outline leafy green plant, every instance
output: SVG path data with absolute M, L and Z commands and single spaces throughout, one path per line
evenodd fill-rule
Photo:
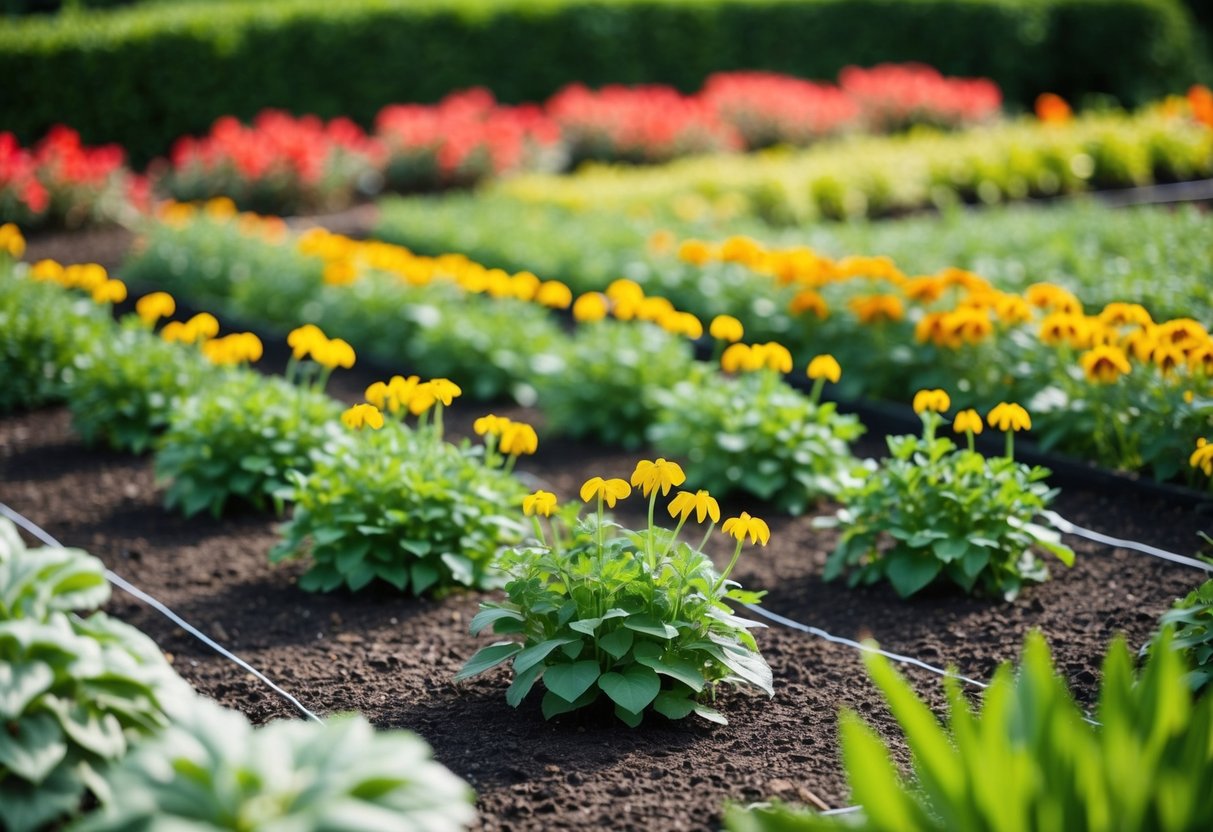
M 546 719 L 591 705 L 605 694 L 618 718 L 634 728 L 649 709 L 675 721 L 692 714 L 723 725 L 725 716 L 704 701 L 721 681 L 773 693 L 771 672 L 748 629 L 763 625 L 735 616 L 725 600 L 756 602 L 762 594 L 744 591 L 728 577 L 739 556 L 745 535 L 765 545 L 770 535 L 765 523 L 746 514 L 726 521 L 723 530 L 738 540 L 733 560 L 720 574 L 701 550 L 719 517 L 719 508 L 707 492 L 681 492 L 670 504 L 671 515 L 682 517 L 673 533 L 650 522 L 646 529 L 633 532 L 605 519 L 604 508 L 631 493 L 624 480 L 594 477 L 580 490 L 583 500 L 597 503 L 597 512 L 574 526 L 551 516 L 556 507 L 556 495 L 540 491 L 528 498 L 523 509 L 533 517 L 537 543 L 505 551 L 496 564 L 509 578 L 505 603 L 484 602 L 470 625 L 473 635 L 488 629 L 518 638 L 495 643 L 476 652 L 456 676 L 457 681 L 475 676 L 510 660 L 515 677 L 506 694 L 507 702 L 516 708 L 541 678 L 546 689 L 541 706 Z M 663 460 L 640 462 L 632 479 L 648 495 L 651 519 L 657 495 L 684 480 L 680 467 Z M 679 532 L 693 512 L 700 523 L 709 515 L 713 522 L 698 547 L 679 540 Z M 549 530 L 545 532 L 538 516 L 549 516 Z
M 173 411 L 185 397 L 207 386 L 220 372 L 201 353 L 155 337 L 135 315 L 128 317 L 106 337 L 94 339 L 75 361 L 75 372 L 68 401 L 75 429 L 87 443 L 104 441 L 115 448 L 139 453 L 150 447 L 155 438 L 167 427 Z
M 1073 563 L 1074 552 L 1062 544 L 1058 532 L 1032 522 L 1057 493 L 1044 483 L 1049 470 L 1015 462 L 1011 438 L 1024 422 L 1009 427 L 992 414 L 991 423 L 1007 431 L 1007 455 L 988 458 L 972 450 L 972 435 L 983 428 L 976 411 L 963 411 L 957 418 L 957 429 L 969 433 L 969 449 L 959 449 L 951 439 L 934 435 L 942 413 L 949 405 L 944 391 L 923 391 L 944 397 L 932 405 L 915 402 L 924 423 L 923 435 L 888 437 L 890 456 L 862 482 L 838 493 L 842 507 L 833 518 L 819 518 L 814 525 L 842 527 L 839 542 L 827 560 L 824 578 L 831 581 L 849 570 L 848 584 L 871 584 L 886 578 L 900 596 L 906 597 L 937 581 L 948 581 L 968 591 L 1014 599 L 1025 582 L 1047 580 L 1047 571 L 1033 550 L 1045 549 L 1068 566 Z
M 689 377 L 667 389 L 653 391 L 653 398 L 661 407 L 647 435 L 654 446 L 674 457 L 685 460 L 691 481 L 720 496 L 738 489 L 773 502 L 781 509 L 797 515 L 819 498 L 834 494 L 845 484 L 855 484 L 853 472 L 857 464 L 847 445 L 865 432 L 857 417 L 837 414 L 834 403 L 821 404 L 786 384 L 774 370 L 765 369 L 729 380 L 707 365 L 699 365 Z
M 95 609 L 110 598 L 102 563 L 76 549 L 26 549 L 11 521 L 0 519 L 0 726 L 0 828 L 39 831 L 78 813 L 86 794 L 103 794 L 100 776 L 107 766 L 123 756 L 133 740 L 161 730 L 168 722 L 165 711 L 186 689 L 153 643 L 136 630 L 97 611 L 85 619 L 74 613 Z
M 591 437 L 607 443 L 633 448 L 644 443 L 648 427 L 654 422 L 658 408 L 650 395 L 652 391 L 670 387 L 687 376 L 693 366 L 691 346 L 685 339 L 669 333 L 657 326 L 645 323 L 605 320 L 581 325 L 565 349 L 538 368 L 535 385 L 550 428 L 554 431 L 576 437 Z
M 944 726 L 886 659 L 870 652 L 864 660 L 904 733 L 913 756 L 915 780 L 904 782 L 883 740 L 852 711 L 844 711 L 841 722 L 843 753 L 853 800 L 864 808 L 861 818 L 827 817 L 780 805 L 752 810 L 734 807 L 726 813 L 726 827 L 734 832 L 849 829 L 885 832 L 928 830 L 1076 830 L 1150 829 L 1171 832 L 1206 829 L 1213 825 L 1213 803 L 1206 794 L 1213 771 L 1213 697 L 1194 701 L 1183 680 L 1185 669 L 1167 631 L 1141 673 L 1135 674 L 1131 655 L 1121 638 L 1113 643 L 1104 661 L 1096 724 L 1087 720 L 1055 669 L 1046 642 L 1038 632 L 1028 635 L 1018 673 L 1006 664 L 998 670 L 976 713 L 955 679 L 945 680 L 949 706 Z
M 445 832 L 467 828 L 475 816 L 470 787 L 433 759 L 427 743 L 408 731 L 377 732 L 360 716 L 338 717 L 321 724 L 285 720 L 255 729 L 244 716 L 196 697 L 188 711 L 159 737 L 142 745 L 106 776 L 110 798 L 94 816 L 70 828 L 74 832 L 167 832 L 186 829 L 207 832 L 226 830 L 291 830 L 301 832 L 353 829 L 382 832 L 409 828 Z
M 51 284 L 37 282 L 16 274 L 0 257 L 0 375 L 5 381 L 0 387 L 0 413 L 39 406 L 64 399 L 74 374 L 73 359 L 90 344 L 102 340 L 108 322 L 99 308 L 88 299 L 74 296 Z
M 218 517 L 232 498 L 263 508 L 269 500 L 279 504 L 291 470 L 311 471 L 315 454 L 330 444 L 344 441 L 335 421 L 340 407 L 316 389 L 299 387 L 279 378 L 266 378 L 252 372 L 234 372 L 181 401 L 158 445 L 155 461 L 156 478 L 167 482 L 166 506 L 181 509 L 189 517 L 206 509 Z
M 1192 668 L 1186 679 L 1194 691 L 1203 691 L 1213 678 L 1213 578 L 1206 581 L 1182 599 L 1178 599 L 1160 619 L 1160 625 L 1165 632 L 1168 627 L 1175 634 L 1170 646 L 1184 654 Z M 1157 636 L 1147 647 L 1151 651 L 1157 649 Z
M 336 454 L 319 454 L 310 472 L 292 471 L 287 499 L 293 504 L 292 518 L 280 528 L 283 539 L 270 554 L 273 561 L 310 556 L 311 567 L 298 583 L 306 590 L 328 591 L 343 585 L 355 591 L 378 579 L 415 595 L 452 586 L 488 587 L 492 582 L 491 562 L 501 547 L 521 542 L 525 526 L 513 516 L 525 490 L 512 476 L 484 460 L 483 448 L 446 443 L 432 425 L 413 429 L 391 420 L 379 430 L 359 435 L 351 445 L 342 445 Z M 498 464 L 505 461 L 500 455 L 490 453 L 488 462 Z

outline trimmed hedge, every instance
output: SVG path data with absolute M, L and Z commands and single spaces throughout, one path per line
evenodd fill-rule
M 156 5 L 11 22 L 0 30 L 0 77 L 4 77 L 5 125 L 27 143 L 65 119 L 90 142 L 120 141 L 138 163 L 165 151 L 176 136 L 203 131 L 224 113 L 247 119 L 267 105 L 329 117 L 345 114 L 366 125 L 379 108 L 392 101 L 434 101 L 454 89 L 485 84 L 506 102 L 542 99 L 566 83 L 663 82 L 689 92 L 713 71 L 744 68 L 768 69 L 811 78 L 833 77 L 844 65 L 919 60 L 947 74 L 991 77 L 1010 101 L 1027 104 L 1044 89 L 1076 100 L 1089 93 L 1107 93 L 1129 104 L 1182 88 L 1196 72 L 1191 17 L 1177 0 L 491 0 L 346 0 L 268 0 L 264 2 Z

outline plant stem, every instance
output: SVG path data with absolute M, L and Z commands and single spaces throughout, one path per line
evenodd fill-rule
M 823 377 L 815 380 L 814 384 L 811 390 L 809 398 L 813 405 L 817 406 L 819 403 L 826 379 Z
M 738 540 L 736 548 L 731 560 L 727 567 L 717 580 L 713 587 L 712 596 L 716 596 L 736 564 L 743 546 L 743 540 Z
M 696 551 L 702 553 L 704 548 L 706 545 L 715 526 L 715 520 L 710 525 Z
M 1006 457 L 1009 459 L 1014 459 L 1014 430 L 1006 430 Z
M 677 540 L 679 534 L 684 525 L 689 514 L 682 517 L 679 521 L 670 540 L 667 543 L 667 545 L 661 556 L 663 558 L 668 555 L 669 552 Z
M 540 522 L 538 517 L 533 515 L 532 518 L 533 525 L 537 538 L 542 545 L 547 546 L 547 542 Z

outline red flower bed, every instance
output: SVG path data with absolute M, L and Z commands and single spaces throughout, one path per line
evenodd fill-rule
M 841 90 L 859 106 L 868 129 L 878 132 L 902 129 L 917 122 L 946 127 L 959 127 L 994 118 L 999 114 L 1002 100 L 999 88 L 990 80 L 945 77 L 933 68 L 920 64 L 882 64 L 871 68 L 847 67 L 839 75 Z
M 391 105 L 380 111 L 375 122 L 375 131 L 386 151 L 385 175 L 388 186 L 396 190 L 423 190 L 452 185 L 470 185 L 489 177 L 521 170 L 554 169 L 561 165 L 562 155 L 560 128 L 535 105 L 512 107 L 499 105 L 487 89 L 477 88 L 452 94 L 436 105 Z
M 857 125 L 860 114 L 859 105 L 838 87 L 820 84 L 778 74 L 762 72 L 716 73 L 709 77 L 700 94 L 719 119 L 732 125 L 743 137 L 747 148 L 755 149 L 781 143 L 805 145 L 822 137 L 852 129 Z
M 27 229 L 48 226 L 76 227 L 95 221 L 116 218 L 128 203 L 146 193 L 145 184 L 124 167 L 125 153 L 119 146 L 84 147 L 76 131 L 60 125 L 55 127 L 31 149 L 22 148 L 12 133 L 0 132 L 0 220 L 15 222 Z

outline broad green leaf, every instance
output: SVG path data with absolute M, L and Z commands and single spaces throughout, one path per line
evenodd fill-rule
M 612 672 L 604 674 L 598 679 L 598 686 L 618 705 L 627 711 L 638 713 L 651 703 L 660 691 L 660 681 L 655 671 L 642 665 L 632 665 L 620 672 Z
M 599 639 L 597 643 L 599 647 L 617 659 L 623 657 L 632 646 L 635 636 L 634 630 L 621 628 Z
M 481 609 L 473 618 L 469 626 L 469 632 L 473 635 L 477 635 L 488 626 L 500 620 L 508 618 L 519 621 L 524 621 L 523 615 L 516 610 L 502 607 L 482 605 Z
M 696 714 L 705 720 L 722 725 L 727 725 L 729 721 L 718 711 L 705 705 L 698 703 L 693 703 L 693 709 Z
M 54 716 L 48 713 L 40 713 L 25 716 L 0 732 L 0 766 L 8 769 L 19 778 L 35 785 L 41 783 L 67 755 L 68 747 L 63 732 Z
M 506 700 L 509 705 L 516 708 L 522 702 L 544 670 L 544 665 L 536 664 L 523 673 L 516 673 L 515 677 L 506 692 Z
M 617 704 L 616 703 L 615 710 L 616 716 L 627 725 L 632 728 L 638 727 L 641 723 L 644 715 L 640 712 L 633 712 L 628 710 Z
M 665 639 L 671 639 L 676 637 L 678 632 L 674 627 L 648 615 L 635 615 L 627 618 L 624 622 L 624 626 L 632 630 Z
M 672 720 L 683 719 L 695 710 L 695 703 L 684 694 L 679 694 L 668 691 L 663 691 L 653 700 L 653 709 L 657 712 Z
M 887 574 L 894 589 L 903 598 L 908 597 L 929 584 L 939 573 L 944 565 L 941 560 L 926 554 L 896 553 L 889 555 L 889 564 L 887 568 Z
M 592 686 L 575 701 L 570 702 L 557 695 L 550 690 L 546 691 L 541 706 L 545 719 L 550 719 L 555 716 L 573 711 L 591 704 L 597 698 L 599 691 L 598 687 Z
M 482 673 L 502 663 L 517 653 L 522 649 L 522 645 L 516 642 L 498 642 L 477 651 L 460 670 L 454 677 L 454 681 L 460 681 Z
M 600 668 L 597 661 L 587 660 L 568 664 L 560 664 L 549 666 L 544 676 L 544 685 L 551 691 L 566 701 L 572 702 L 584 694 L 599 678 Z
M 0 663 L 0 722 L 18 719 L 31 702 L 50 687 L 54 681 L 54 673 L 48 664 L 38 661 L 30 661 L 14 663 L 7 662 Z
M 526 648 L 519 652 L 514 662 L 514 668 L 517 673 L 522 673 L 533 665 L 542 662 L 553 650 L 578 639 L 569 637 L 549 639 Z

